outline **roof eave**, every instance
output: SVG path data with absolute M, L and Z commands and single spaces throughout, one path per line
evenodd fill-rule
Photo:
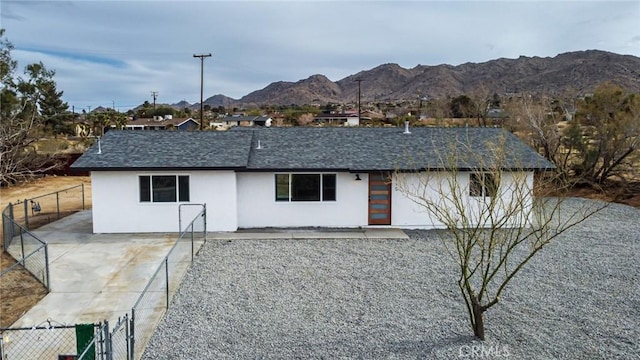
M 71 170 L 80 172 L 85 171 L 212 171 L 216 170 L 221 171 L 238 171 L 247 168 L 243 166 L 226 166 L 224 167 L 71 167 Z

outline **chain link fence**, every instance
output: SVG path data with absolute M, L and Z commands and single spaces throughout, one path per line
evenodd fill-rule
M 74 325 L 53 324 L 51 321 L 47 321 L 45 325 L 36 326 L 29 328 L 14 328 L 0 329 L 0 359 L 8 360 L 21 359 L 57 359 L 61 355 L 70 355 L 77 354 L 78 348 L 78 327 Z M 97 331 L 101 326 L 97 324 L 89 324 L 84 326 L 91 327 L 90 331 Z
M 9 204 L 7 214 L 14 222 L 20 225 L 25 229 L 30 230 L 52 222 L 76 212 L 84 210 L 86 205 L 84 184 L 80 184 L 69 188 L 27 199 L 20 199 L 13 203 Z M 5 250 L 7 246 L 5 239 Z
M 2 231 L 3 236 L 2 238 L 3 250 L 6 250 L 10 246 L 13 239 L 16 236 L 14 235 L 19 233 L 19 225 L 14 219 L 13 209 L 13 205 L 9 202 L 8 206 L 3 209 L 2 214 L 2 222 L 3 226 Z
M 3 221 L 5 228 L 10 227 L 14 235 L 5 251 L 11 255 L 14 259 L 18 259 L 17 262 L 5 269 L 0 274 L 0 280 L 12 272 L 26 270 L 45 286 L 48 292 L 50 289 L 48 247 L 46 243 L 10 219 L 6 218 L 3 213 Z M 3 285 L 0 285 L 0 288 L 4 288 L 4 281 L 2 281 Z
M 29 230 L 61 218 L 75 212 L 85 209 L 85 198 L 84 183 L 69 188 L 29 199 L 19 200 L 14 203 L 9 203 L 2 211 L 2 249 L 16 260 L 0 271 L 0 290 L 4 292 L 12 285 L 8 279 L 13 276 L 18 277 L 17 273 L 26 271 L 36 278 L 49 292 L 50 286 L 48 248 L 46 243 L 33 234 Z
M 128 315 L 126 313 L 125 316 L 119 319 L 109 336 L 111 359 L 108 360 L 132 360 L 132 355 L 130 345 L 131 336 L 130 335 L 130 324 Z
M 194 258 L 197 243 L 206 240 L 206 207 L 189 223 L 181 234 L 172 248 L 163 260 L 132 309 L 131 314 L 131 331 L 134 341 L 132 348 L 134 356 L 141 356 L 158 323 L 168 308 L 175 293 L 183 277 Z
M 143 352 L 157 325 L 170 305 L 172 299 L 195 256 L 197 249 L 206 239 L 206 205 L 202 209 L 182 232 L 149 281 L 131 310 L 130 317 L 127 313 L 119 319 L 110 333 L 108 320 L 95 325 L 95 330 L 90 338 L 84 338 L 78 347 L 77 326 L 55 326 L 49 325 L 44 327 L 1 329 L 2 339 L 0 343 L 0 360 L 27 359 L 56 359 L 58 355 L 69 355 L 68 359 L 83 360 L 132 360 L 141 358 Z M 37 341 L 41 341 L 40 346 L 32 345 Z

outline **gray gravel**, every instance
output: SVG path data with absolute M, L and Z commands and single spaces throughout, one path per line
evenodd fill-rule
M 158 327 L 142 359 L 299 358 L 346 358 L 521 359 L 640 359 L 640 210 L 622 205 L 614 205 L 567 233 L 542 251 L 514 280 L 498 304 L 486 313 L 487 342 L 474 342 L 463 303 L 456 284 L 455 264 L 440 242 L 435 231 L 408 231 L 409 240 L 318 239 L 308 240 L 254 240 L 210 241 L 205 244 L 185 277 L 172 306 Z

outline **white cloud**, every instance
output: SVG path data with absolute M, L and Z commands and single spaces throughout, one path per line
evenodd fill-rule
M 501 57 L 536 56 L 553 56 L 566 51 L 597 49 L 640 56 L 640 3 L 636 1 L 547 2 L 463 1 L 450 2 L 428 1 L 397 2 L 393 1 L 307 1 L 303 2 L 195 1 L 124 1 L 28 2 L 2 0 L 0 10 L 7 37 L 17 47 L 14 56 L 23 65 L 37 60 L 56 70 L 58 87 L 65 92 L 65 100 L 79 107 L 118 104 L 133 106 L 150 99 L 150 91 L 158 91 L 160 102 L 199 101 L 200 61 L 191 57 L 195 53 L 212 53 L 213 57 L 205 60 L 205 97 L 220 93 L 239 98 L 274 81 L 296 81 L 321 72 L 334 81 L 384 63 L 397 63 L 405 67 L 446 63 L 482 62 Z

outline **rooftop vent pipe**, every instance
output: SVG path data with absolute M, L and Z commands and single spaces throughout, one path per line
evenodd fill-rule
M 411 134 L 410 130 L 409 129 L 409 121 L 405 121 L 405 129 L 403 133 L 404 134 Z
M 97 154 L 102 154 L 101 147 L 101 137 L 99 136 L 97 137 L 98 141 L 98 150 Z
M 261 143 L 260 140 L 258 140 L 257 145 L 255 149 L 259 150 L 262 149 Z

